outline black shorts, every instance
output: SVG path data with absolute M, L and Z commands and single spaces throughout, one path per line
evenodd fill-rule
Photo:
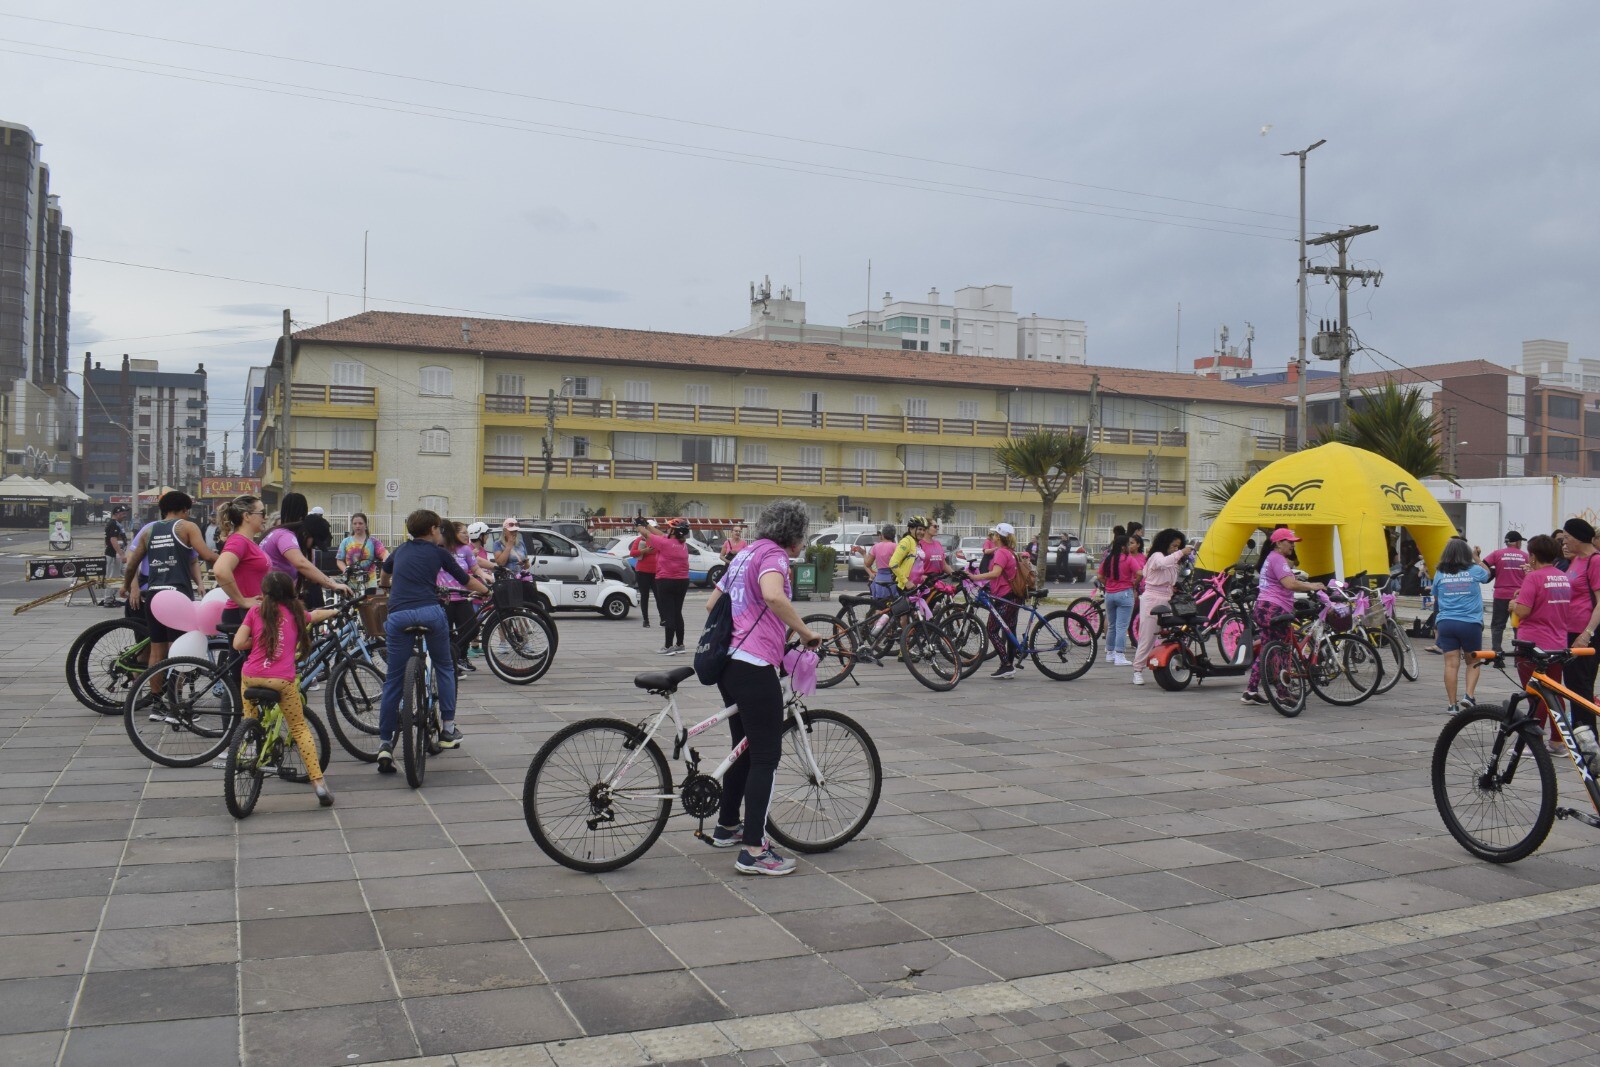
M 152 643 L 170 644 L 178 638 L 184 631 L 167 626 L 156 619 L 151 610 L 151 602 L 154 592 L 141 590 L 139 614 L 147 624 L 149 638 Z

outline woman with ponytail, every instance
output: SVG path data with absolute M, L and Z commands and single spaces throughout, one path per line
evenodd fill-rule
M 229 596 L 233 602 L 223 615 L 224 625 L 236 626 L 243 621 L 246 611 L 260 603 L 262 582 L 270 567 L 265 553 L 256 543 L 266 525 L 266 509 L 259 497 L 244 495 L 231 501 L 221 507 L 223 547 L 213 568 L 217 583 Z

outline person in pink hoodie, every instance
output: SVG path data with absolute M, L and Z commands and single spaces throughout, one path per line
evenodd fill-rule
M 1133 662 L 1132 684 L 1144 685 L 1143 670 L 1155 646 L 1158 628 L 1154 619 L 1155 609 L 1170 602 L 1182 565 L 1195 551 L 1181 531 L 1170 528 L 1161 530 L 1152 540 L 1150 551 L 1142 566 L 1144 587 L 1139 600 L 1139 627 L 1138 644 Z

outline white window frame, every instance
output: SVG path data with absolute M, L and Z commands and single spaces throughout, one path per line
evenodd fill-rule
M 768 465 L 768 446 L 764 443 L 746 443 L 741 446 L 741 463 L 752 465 Z
M 435 365 L 423 366 L 419 371 L 419 382 L 418 391 L 420 396 L 453 396 L 453 371 L 450 367 Z
M 507 373 L 498 373 L 496 379 L 496 392 L 501 395 L 516 396 L 526 396 L 525 376 L 521 374 Z
M 745 407 L 760 408 L 770 408 L 769 397 L 769 388 L 765 386 L 745 386 L 743 392 Z
M 330 366 L 330 381 L 333 386 L 345 386 L 364 387 L 366 365 L 357 361 L 335 361 Z
M 435 426 L 420 431 L 419 455 L 449 455 L 451 451 L 450 431 L 443 427 Z
M 576 398 L 601 398 L 601 378 L 591 376 L 589 377 L 575 377 L 564 383 L 557 395 L 564 395 Z
M 519 496 L 495 496 L 487 499 L 485 505 L 487 515 L 492 519 L 499 518 L 490 525 L 499 525 L 498 519 L 508 517 L 519 517 L 524 513 L 525 499 Z
M 861 394 L 857 393 L 854 398 L 855 413 L 866 415 L 876 414 L 878 397 L 874 394 Z
M 520 433 L 496 433 L 493 438 L 494 449 L 490 454 L 500 456 L 513 456 L 521 458 L 526 456 L 525 447 L 525 436 Z
M 623 400 L 626 402 L 635 403 L 651 403 L 651 382 L 647 380 L 624 380 Z
M 686 403 L 697 406 L 711 405 L 712 386 L 706 384 L 689 384 L 685 388 Z
M 878 469 L 879 453 L 877 449 L 869 448 L 858 448 L 853 451 L 852 456 L 854 467 L 861 470 L 869 470 Z
M 1198 465 L 1197 472 L 1197 480 L 1201 482 L 1211 483 L 1219 480 L 1218 473 L 1218 465 L 1213 462 L 1203 462 Z
M 757 504 L 746 504 L 741 506 L 740 511 L 742 521 L 746 526 L 753 527 L 758 520 L 765 506 L 759 503 Z
M 348 521 L 349 516 L 357 512 L 364 512 L 364 507 L 362 497 L 360 493 L 335 493 L 330 495 L 328 510 L 335 519 L 341 517 Z
M 980 402 L 975 400 L 956 400 L 956 418 L 975 421 L 979 418 L 980 410 Z
M 367 451 L 366 435 L 363 427 L 359 425 L 337 425 L 331 430 L 332 449 L 343 451 Z
M 824 450 L 822 446 L 801 446 L 799 450 L 799 466 L 810 468 L 820 468 L 824 466 Z
M 929 399 L 922 397 L 906 397 L 905 402 L 905 416 L 913 418 L 926 418 L 928 414 Z
M 432 510 L 442 516 L 449 513 L 449 497 L 439 495 L 424 495 L 419 498 L 418 504 L 420 508 Z

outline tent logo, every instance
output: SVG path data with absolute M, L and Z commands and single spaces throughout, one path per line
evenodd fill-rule
M 1399 481 L 1392 485 L 1380 485 L 1384 495 L 1392 497 L 1401 502 L 1405 502 L 1412 488 L 1406 481 Z
M 1316 506 L 1315 502 L 1295 502 L 1297 497 L 1304 493 L 1321 488 L 1325 481 L 1320 478 L 1312 478 L 1293 485 L 1277 483 L 1268 486 L 1264 491 L 1261 509 L 1268 512 L 1310 512 L 1315 510 Z M 1275 496 L 1284 497 L 1284 502 L 1279 503 L 1266 499 Z

